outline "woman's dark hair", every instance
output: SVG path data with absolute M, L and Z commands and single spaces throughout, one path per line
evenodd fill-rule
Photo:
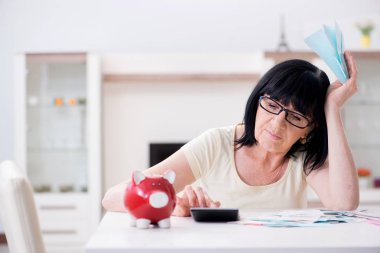
M 276 65 L 267 72 L 259 81 L 253 90 L 247 102 L 244 116 L 245 130 L 242 136 L 234 142 L 237 150 L 243 146 L 251 146 L 257 143 L 254 132 L 255 126 L 256 114 L 259 103 L 259 98 L 265 94 L 287 106 L 291 104 L 295 110 L 307 116 L 312 119 L 314 127 L 307 137 L 307 143 L 303 145 L 298 141 L 291 147 L 287 154 L 287 158 L 293 156 L 297 151 L 305 152 L 304 169 L 305 174 L 309 174 L 312 170 L 320 168 L 324 163 L 328 154 L 328 149 L 327 128 L 324 107 L 326 95 L 330 83 L 326 73 L 309 62 L 302 60 L 295 59 L 282 62 Z

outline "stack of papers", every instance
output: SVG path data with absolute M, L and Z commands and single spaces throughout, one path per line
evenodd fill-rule
M 335 23 L 335 28 L 324 25 L 323 28 L 312 34 L 305 39 L 305 43 L 317 54 L 322 58 L 336 76 L 341 83 L 343 84 L 348 80 L 349 76 L 346 64 L 344 57 L 344 42 L 342 33 L 337 23 Z
M 356 211 L 352 212 L 352 215 L 356 217 L 364 219 L 369 223 L 373 224 L 374 225 L 380 226 L 380 215 L 376 214 L 373 214 L 369 212 L 363 211 Z
M 253 216 L 247 218 L 234 223 L 246 225 L 260 226 L 271 227 L 312 227 L 323 226 L 331 224 L 354 222 L 360 222 L 367 221 L 372 224 L 380 224 L 380 216 L 369 215 L 364 212 L 366 211 L 357 211 L 353 212 L 345 211 L 321 210 L 311 209 L 298 209 L 296 210 L 287 210 L 279 212 L 265 213 Z

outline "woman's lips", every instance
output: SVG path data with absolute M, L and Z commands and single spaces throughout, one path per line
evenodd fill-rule
M 267 132 L 273 141 L 274 140 L 278 140 L 283 139 L 281 137 L 275 134 L 270 131 L 267 130 Z

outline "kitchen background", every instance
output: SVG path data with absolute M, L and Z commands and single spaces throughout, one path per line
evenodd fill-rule
M 174 1 L 170 0 L 152 1 L 31 1 L 0 1 L 0 33 L 2 37 L 0 43 L 0 160 L 13 158 L 14 115 L 13 110 L 14 99 L 13 88 L 13 57 L 16 52 L 63 52 L 94 51 L 104 54 L 119 54 L 146 55 L 166 60 L 166 55 L 174 55 L 170 61 L 174 61 L 180 55 L 200 55 L 209 60 L 203 70 L 198 63 L 197 69 L 188 68 L 187 71 L 222 71 L 225 67 L 228 71 L 245 72 L 229 62 L 228 54 L 244 55 L 243 61 L 258 52 L 277 49 L 280 38 L 280 15 L 284 16 L 286 40 L 291 50 L 308 50 L 303 41 L 304 37 L 326 24 L 333 25 L 334 20 L 338 21 L 344 34 L 346 47 L 351 50 L 361 50 L 359 31 L 356 24 L 370 19 L 375 25 L 370 50 L 380 50 L 380 2 L 375 0 L 356 1 L 352 0 L 345 2 L 327 0 L 307 2 L 301 0 L 281 1 L 270 0 L 266 1 Z M 241 121 L 242 111 L 247 95 L 255 82 L 246 81 L 235 86 L 225 83 L 204 85 L 200 83 L 194 86 L 189 83 L 180 85 L 147 83 L 140 85 L 131 83 L 124 85 L 103 85 L 103 135 L 105 160 L 103 169 L 105 188 L 128 176 L 129 169 L 141 169 L 147 165 L 146 144 L 137 141 L 129 147 L 130 140 L 138 136 L 156 141 L 166 139 L 170 141 L 186 141 L 208 128 L 220 125 L 232 124 Z M 153 110 L 161 110 L 163 115 L 152 112 L 159 118 L 153 118 L 145 114 Z M 141 162 L 127 162 L 129 156 Z M 150 136 L 149 131 L 157 132 L 157 137 Z M 192 66 L 197 65 L 197 60 L 190 59 Z M 180 106 L 182 110 L 176 110 Z

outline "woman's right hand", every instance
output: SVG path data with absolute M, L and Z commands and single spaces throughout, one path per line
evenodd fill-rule
M 344 55 L 348 70 L 349 74 L 349 78 L 344 85 L 337 80 L 329 86 L 326 97 L 325 110 L 327 113 L 329 109 L 340 109 L 347 100 L 356 93 L 358 89 L 357 84 L 357 68 L 355 60 L 350 52 L 346 51 Z
M 184 189 L 182 198 L 177 196 L 176 205 L 176 206 L 172 214 L 172 215 L 177 216 L 185 217 L 190 216 L 190 208 L 195 207 L 205 207 L 216 208 L 220 207 L 220 202 L 218 201 L 213 201 L 208 195 L 201 187 L 197 187 L 193 188 L 191 185 L 187 185 Z

